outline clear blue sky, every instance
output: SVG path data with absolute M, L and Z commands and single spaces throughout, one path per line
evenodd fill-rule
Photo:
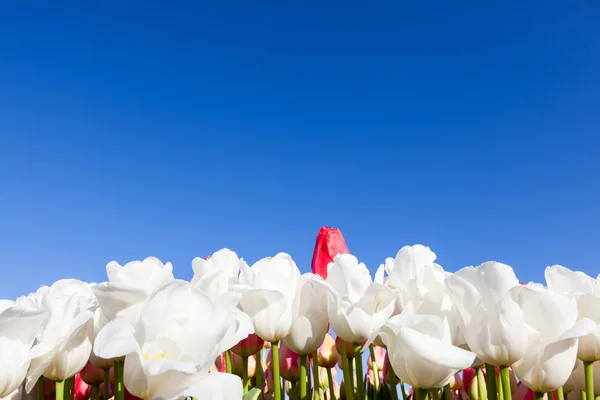
M 394 255 L 403 244 L 429 244 L 448 270 L 493 259 L 513 265 L 522 280 L 542 280 L 544 267 L 557 262 L 596 275 L 600 270 L 600 23 L 599 1 L 541 1 L 377 2 L 371 5 L 350 1 L 194 2 L 118 1 L 88 2 L 8 1 L 0 7 L 0 253 L 2 269 L 0 297 L 12 298 L 67 276 L 95 282 L 105 279 L 105 264 L 113 259 L 123 263 L 151 255 L 173 262 L 177 278 L 191 277 L 191 260 L 228 246 L 251 262 L 280 251 L 290 252 L 303 271 L 308 271 L 316 233 L 322 224 L 341 227 L 352 251 L 373 270 L 385 257 Z

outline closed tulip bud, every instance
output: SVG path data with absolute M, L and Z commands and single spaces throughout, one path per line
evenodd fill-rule
M 327 333 L 323 342 L 317 351 L 318 355 L 318 366 L 326 368 L 334 368 L 338 362 L 340 358 L 340 356 L 337 349 L 336 342 L 331 335 L 332 334 Z
M 241 341 L 232 348 L 231 347 L 231 352 L 236 354 L 240 356 L 250 356 L 255 354 L 263 348 L 265 341 L 259 337 L 255 334 L 250 334 L 249 336 Z
M 79 374 L 75 375 L 74 388 L 73 397 L 74 395 L 74 400 L 89 400 L 91 395 L 91 386 L 84 382 Z
M 462 375 L 463 386 L 468 390 L 470 390 L 471 384 L 471 382 L 475 379 L 477 374 L 477 370 L 474 368 L 467 368 L 463 370 Z
M 326 390 L 329 388 L 329 383 L 327 371 L 327 368 L 325 368 L 319 367 L 319 383 L 321 387 L 322 388 Z M 331 368 L 332 377 L 335 382 L 335 378 L 337 375 L 337 368 Z
M 449 381 L 450 389 L 454 391 L 457 390 L 461 390 L 463 387 L 463 382 L 461 378 L 459 373 L 457 373 L 452 377 L 450 379 L 450 383 Z
M 270 349 L 271 347 L 271 342 L 265 341 L 263 345 L 263 348 L 266 349 Z
M 300 378 L 300 356 L 296 353 L 291 350 L 282 342 L 280 346 L 279 358 L 280 370 L 280 374 L 282 378 L 288 381 L 298 381 Z
M 243 358 L 233 352 L 231 355 L 232 367 L 232 373 L 238 376 L 241 377 L 243 376 Z M 256 360 L 255 356 L 249 356 L 248 359 L 248 377 L 253 378 L 256 374 Z
M 312 272 L 326 279 L 328 274 L 328 266 L 333 260 L 337 254 L 345 254 L 350 253 L 340 230 L 336 228 L 326 227 L 322 227 L 317 236 L 312 262 L 311 264 Z
M 95 367 L 89 360 L 88 362 L 82 370 L 81 370 L 79 374 L 84 382 L 90 385 L 97 385 L 103 383 L 104 379 L 104 371 L 100 369 Z
M 375 357 L 377 365 L 378 370 L 383 370 L 383 361 L 385 357 L 385 349 L 382 348 L 378 346 L 375 346 L 374 349 Z M 372 362 L 372 360 L 369 353 L 367 360 L 367 364 L 369 369 L 373 369 Z

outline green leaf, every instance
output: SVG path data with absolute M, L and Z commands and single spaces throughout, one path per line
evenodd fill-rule
M 260 384 L 249 391 L 243 398 L 243 400 L 258 400 L 263 393 L 264 384 Z

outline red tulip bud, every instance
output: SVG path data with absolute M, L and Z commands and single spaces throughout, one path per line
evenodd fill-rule
M 74 388 L 74 400 L 89 400 L 91 395 L 91 386 L 84 382 L 79 374 L 75 375 Z
M 340 230 L 336 228 L 326 227 L 322 227 L 317 236 L 311 267 L 313 273 L 319 275 L 325 279 L 327 278 L 328 272 L 328 264 L 333 261 L 334 257 L 339 254 L 345 254 L 350 253 Z
M 232 352 L 240 356 L 251 356 L 259 352 L 263 347 L 265 341 L 259 337 L 255 334 L 250 334 L 248 337 L 242 340 L 231 349 Z
M 98 368 L 94 367 L 90 361 L 89 361 L 81 371 L 79 375 L 80 375 L 82 380 L 89 385 L 96 385 L 100 384 L 104 382 L 104 371 Z

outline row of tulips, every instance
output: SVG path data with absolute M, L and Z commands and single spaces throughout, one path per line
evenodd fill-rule
M 192 261 L 194 275 L 190 282 L 173 278 L 172 265 L 151 257 L 122 266 L 115 262 L 107 264 L 107 282 L 92 285 L 75 279 L 60 280 L 16 301 L 0 300 L 0 398 L 27 398 L 68 400 L 131 399 L 250 399 L 265 398 L 318 399 L 505 400 L 535 398 L 598 400 L 600 393 L 600 369 L 593 366 L 600 358 L 600 281 L 558 265 L 545 269 L 546 285 L 520 283 L 511 267 L 499 262 L 488 262 L 451 273 L 444 271 L 429 248 L 419 245 L 402 247 L 394 258 L 387 258 L 372 278 L 366 266 L 349 253 L 339 229 L 322 228 L 318 235 L 310 273 L 301 274 L 293 259 L 284 252 L 249 265 L 228 248 Z

